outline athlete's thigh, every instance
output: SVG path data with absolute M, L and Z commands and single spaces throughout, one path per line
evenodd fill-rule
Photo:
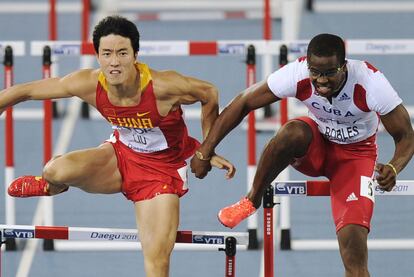
M 145 252 L 149 248 L 166 248 L 166 250 L 172 249 L 176 238 L 176 234 L 179 222 L 179 197 L 175 194 L 161 194 L 151 199 L 135 202 L 135 211 L 139 234 L 142 245 Z
M 95 193 L 115 193 L 121 191 L 122 178 L 118 169 L 117 160 L 113 147 L 110 143 L 105 143 L 97 147 L 70 152 L 54 159 L 46 166 L 46 170 L 52 171 L 61 184 L 62 183 L 72 186 L 78 187 L 88 192 Z
M 332 211 L 337 231 L 349 224 L 355 224 L 366 227 L 369 231 L 374 205 L 374 197 L 372 187 L 370 189 L 370 180 L 373 176 L 375 164 L 375 159 L 367 157 L 359 157 L 354 159 L 348 159 L 341 162 L 332 163 L 331 166 L 336 166 L 336 170 L 329 177 L 331 185 L 331 201 Z
M 295 159 L 291 165 L 297 170 L 302 173 L 309 176 L 315 177 L 324 175 L 324 170 L 323 166 L 325 162 L 326 150 L 326 143 L 320 132 L 319 132 L 317 124 L 309 117 L 300 117 L 295 119 L 302 121 L 308 125 L 311 129 L 312 133 L 312 141 L 309 146 L 306 153 L 303 157 Z

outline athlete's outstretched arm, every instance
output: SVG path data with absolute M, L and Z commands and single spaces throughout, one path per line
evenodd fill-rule
M 378 182 L 384 190 L 389 191 L 395 186 L 396 176 L 408 163 L 414 154 L 414 133 L 408 112 L 402 104 L 400 104 L 391 112 L 385 115 L 381 116 L 381 120 L 385 128 L 392 137 L 395 143 L 395 150 L 392 158 L 388 164 L 378 164 L 376 169 L 378 173 L 377 180 Z
M 63 98 L 78 96 L 84 99 L 92 87 L 92 93 L 94 92 L 94 88 L 96 85 L 96 78 L 94 82 L 92 82 L 90 77 L 94 74 L 92 70 L 80 70 L 60 78 L 52 78 L 35 81 L 23 84 L 19 84 L 6 89 L 0 92 L 0 115 L 7 107 L 29 100 L 39 100 Z
M 203 156 L 211 156 L 214 152 L 215 148 L 219 143 L 231 130 L 235 128 L 250 111 L 266 106 L 279 100 L 269 88 L 266 81 L 262 81 L 249 87 L 236 97 L 232 101 L 223 111 L 219 116 L 212 127 L 207 137 L 204 141 L 199 149 Z M 194 158 L 191 161 L 192 172 L 199 178 L 204 178 L 209 170 L 207 166 L 198 159 Z

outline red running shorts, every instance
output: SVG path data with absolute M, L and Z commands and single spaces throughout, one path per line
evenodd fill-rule
M 377 157 L 377 148 L 375 140 L 375 135 L 363 141 L 350 144 L 339 144 L 328 141 L 319 131 L 316 123 L 310 117 L 300 117 L 295 119 L 305 122 L 312 128 L 313 139 L 307 153 L 304 157 L 295 160 L 292 164 L 293 167 L 304 174 L 314 177 L 321 176 L 325 176 L 330 180 L 331 208 L 337 233 L 343 227 L 349 224 L 355 224 L 363 226 L 369 230 L 374 206 L 374 198 L 371 181 L 374 173 L 375 164 Z
M 118 168 L 122 177 L 122 192 L 126 198 L 134 202 L 151 199 L 156 196 L 162 194 L 175 194 L 181 197 L 188 191 L 187 184 L 187 164 L 185 160 L 179 163 L 169 164 L 156 159 L 149 159 L 144 157 L 130 149 L 121 142 L 117 140 L 115 141 L 109 141 L 112 145 L 117 156 Z

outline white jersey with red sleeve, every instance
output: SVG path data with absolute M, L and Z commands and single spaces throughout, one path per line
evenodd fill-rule
M 344 86 L 337 96 L 332 98 L 331 104 L 326 97 L 319 96 L 310 80 L 307 62 L 305 57 L 288 64 L 270 75 L 266 81 L 271 91 L 279 98 L 295 97 L 305 104 L 309 111 L 309 115 L 318 125 L 319 131 L 330 141 L 341 144 L 348 144 L 362 141 L 370 137 L 375 134 L 378 128 L 380 115 L 384 115 L 390 112 L 402 102 L 399 96 L 382 73 L 369 63 L 362 61 L 348 59 L 346 65 L 348 73 L 347 79 Z

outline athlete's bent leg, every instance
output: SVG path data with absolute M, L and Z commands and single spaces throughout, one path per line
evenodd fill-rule
M 161 194 L 149 200 L 140 201 L 135 203 L 135 208 L 138 230 L 143 252 L 145 265 L 146 277 L 167 277 L 169 273 L 170 256 L 175 243 L 179 220 L 179 199 L 177 195 L 173 194 Z
M 360 225 L 350 224 L 340 229 L 337 234 L 339 245 L 341 257 L 345 268 L 345 277 L 369 277 L 368 266 L 368 250 L 367 245 L 368 229 Z
M 121 191 L 122 178 L 117 165 L 117 159 L 113 148 L 110 143 L 104 143 L 98 147 L 71 152 L 57 157 L 48 162 L 44 168 L 43 173 L 43 178 L 47 181 L 49 194 L 54 195 L 66 190 L 70 186 L 76 187 L 90 193 L 102 193 L 107 194 L 112 193 L 116 193 Z
M 232 205 L 224 208 L 219 211 L 218 216 L 219 221 L 225 226 L 231 228 L 235 227 L 243 220 L 254 213 L 261 203 L 264 191 L 278 175 L 283 170 L 297 158 L 305 156 L 312 141 L 313 135 L 311 127 L 306 123 L 300 120 L 292 120 L 283 126 L 279 131 L 276 136 L 269 141 L 264 150 L 259 161 L 251 190 L 248 192 L 247 197 Z
M 276 135 L 269 141 L 264 150 L 259 161 L 254 179 L 252 188 L 246 197 L 251 200 L 251 201 L 256 209 L 260 206 L 264 191 L 279 174 L 282 171 L 297 158 L 303 157 L 307 152 L 313 137 L 312 130 L 308 124 L 299 120 L 292 120 L 283 126 Z

